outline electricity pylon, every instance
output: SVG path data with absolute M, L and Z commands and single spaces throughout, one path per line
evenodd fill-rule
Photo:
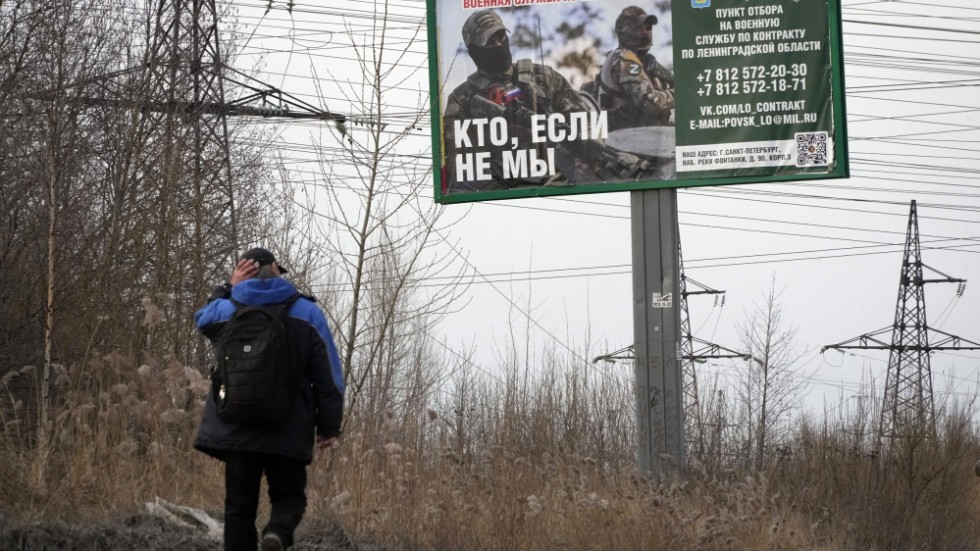
M 214 228 L 207 237 L 232 259 L 236 253 L 238 232 L 226 117 L 222 114 L 212 114 L 205 107 L 225 104 L 223 72 L 224 68 L 220 46 L 218 20 L 214 0 L 158 0 L 155 11 L 154 24 L 146 54 L 143 83 L 137 99 L 143 106 L 158 107 L 144 110 L 164 137 L 163 161 L 172 179 L 191 182 L 192 204 L 196 206 L 192 237 L 193 243 L 202 243 L 206 224 Z M 202 255 L 202 247 L 192 247 L 198 256 Z M 203 258 L 195 258 L 197 266 L 205 265 Z M 208 224 L 207 212 L 216 224 Z M 185 166 L 190 174 L 182 173 Z
M 213 219 L 195 221 L 193 240 L 222 238 L 230 256 L 238 252 L 238 230 L 228 137 L 228 116 L 249 116 L 322 119 L 342 123 L 345 118 L 307 104 L 286 93 L 258 82 L 226 65 L 221 46 L 218 13 L 215 0 L 158 0 L 155 7 L 154 24 L 149 39 L 142 90 L 136 99 L 144 112 L 157 114 L 157 123 L 170 143 L 164 154 L 167 161 L 189 167 L 198 212 L 220 212 L 219 223 L 215 224 Z M 226 101 L 226 88 L 228 84 L 249 93 L 232 102 Z M 201 235 L 206 227 L 218 230 Z
M 240 244 L 228 132 L 228 117 L 241 116 L 332 121 L 343 133 L 346 117 L 311 105 L 286 92 L 265 84 L 227 65 L 220 38 L 219 17 L 215 0 L 155 0 L 147 29 L 145 55 L 138 65 L 101 77 L 102 95 L 79 98 L 84 104 L 131 109 L 141 114 L 140 127 L 153 135 L 161 146 L 158 165 L 168 171 L 163 177 L 173 182 L 173 189 L 182 195 L 175 200 L 187 200 L 196 207 L 188 239 L 199 244 L 203 238 L 233 259 Z M 226 97 L 228 87 L 241 95 L 230 102 Z M 203 258 L 196 258 L 197 265 L 204 266 Z M 203 248 L 193 247 L 199 257 Z M 199 278 L 208 276 L 198 269 Z
M 132 38 L 141 53 L 123 69 L 69 86 L 98 85 L 98 91 L 74 99 L 84 105 L 120 109 L 130 116 L 130 127 L 126 129 L 124 147 L 147 161 L 131 169 L 156 187 L 158 201 L 146 207 L 156 209 L 163 237 L 157 242 L 171 250 L 158 253 L 153 276 L 160 285 L 171 283 L 170 273 L 195 266 L 179 283 L 194 302 L 207 294 L 207 283 L 216 276 L 202 268 L 220 269 L 220 264 L 231 265 L 255 234 L 248 235 L 235 207 L 246 202 L 236 197 L 237 179 L 251 177 L 233 171 L 229 139 L 229 117 L 238 116 L 331 121 L 343 135 L 346 118 L 309 104 L 290 94 L 263 83 L 229 66 L 222 46 L 219 15 L 215 0 L 151 0 L 147 5 L 145 36 Z M 180 247 L 180 258 L 170 252 Z M 225 97 L 230 89 L 236 99 Z
M 947 350 L 980 350 L 980 344 L 929 327 L 927 323 L 924 285 L 928 283 L 960 283 L 957 294 L 962 295 L 965 280 L 951 277 L 922 263 L 916 201 L 911 202 L 903 259 L 900 273 L 898 297 L 894 325 L 836 344 L 823 347 L 822 352 L 830 348 L 838 349 L 889 350 L 890 352 L 879 425 L 879 438 L 890 438 L 907 434 L 909 430 L 934 430 L 935 417 L 930 356 L 932 352 Z M 925 279 L 923 268 L 927 268 L 943 277 L 936 279 Z M 886 342 L 882 336 L 891 331 L 891 342 Z
M 678 243 L 678 257 L 680 269 L 680 307 L 681 327 L 680 353 L 682 376 L 683 408 L 685 440 L 689 455 L 703 460 L 706 452 L 705 445 L 705 429 L 707 425 L 700 404 L 696 363 L 703 363 L 710 359 L 736 358 L 749 359 L 750 356 L 704 340 L 696 337 L 692 334 L 688 306 L 688 296 L 693 295 L 708 294 L 721 295 L 721 304 L 724 305 L 724 292 L 710 288 L 686 277 L 684 270 L 682 251 Z M 635 353 L 633 344 L 619 350 L 594 358 L 593 362 L 603 361 L 612 362 L 619 360 L 635 360 Z M 688 290 L 688 281 L 701 289 L 693 291 Z
M 747 355 L 695 337 L 691 331 L 688 299 L 689 295 L 712 294 L 721 297 L 721 303 L 724 304 L 724 292 L 712 289 L 686 277 L 683 267 L 682 251 L 679 243 L 680 275 L 681 329 L 682 390 L 684 397 L 685 438 L 689 457 L 705 458 L 705 432 L 706 424 L 700 402 L 700 392 L 695 364 L 705 362 L 709 359 L 734 358 L 749 359 Z M 688 290 L 688 281 L 701 289 L 693 292 Z M 695 343 L 701 347 L 695 351 Z

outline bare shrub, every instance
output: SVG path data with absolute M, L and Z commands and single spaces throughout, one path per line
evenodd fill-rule
M 97 516 L 133 507 L 158 495 L 169 500 L 204 503 L 211 498 L 214 483 L 201 484 L 201 475 L 213 481 L 218 469 L 190 448 L 208 382 L 195 370 L 185 367 L 174 360 L 152 361 L 139 365 L 130 358 L 117 354 L 108 354 L 87 363 L 57 368 L 58 387 L 63 389 L 52 406 L 52 445 L 46 453 L 35 445 L 29 431 L 22 431 L 18 416 L 27 413 L 14 404 L 4 403 L 3 414 L 4 425 L 0 437 L 5 444 L 0 478 L 15 481 L 25 491 L 11 494 L 10 507 L 24 506 L 19 512 L 28 516 Z M 42 478 L 29 477 L 29 472 L 45 473 Z M 0 402 L 9 402 L 11 395 L 6 394 Z
M 791 457 L 785 459 L 773 474 L 774 484 L 809 523 L 814 540 L 832 543 L 835 549 L 973 549 L 980 537 L 977 503 L 980 497 L 972 467 L 980 453 L 980 439 L 972 422 L 975 412 L 972 406 L 958 406 L 938 415 L 938 430 L 934 432 L 910 429 L 885 442 L 883 447 L 874 446 L 876 435 L 867 431 L 865 412 L 844 409 L 817 422 L 804 419 L 797 429 Z

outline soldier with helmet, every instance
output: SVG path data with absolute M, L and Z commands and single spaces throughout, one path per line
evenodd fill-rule
M 500 17 L 491 10 L 481 10 L 470 15 L 462 27 L 462 37 L 470 57 L 478 69 L 449 94 L 444 113 L 444 147 L 447 161 L 443 187 L 447 191 L 463 191 L 504 189 L 520 186 L 565 185 L 574 172 L 575 159 L 559 159 L 559 165 L 567 167 L 563 173 L 546 177 L 512 178 L 504 180 L 498 166 L 492 167 L 493 181 L 457 182 L 454 172 L 456 120 L 490 118 L 486 110 L 486 98 L 499 105 L 515 102 L 536 114 L 580 112 L 594 110 L 594 106 L 586 101 L 560 73 L 547 66 L 534 63 L 528 59 L 513 61 L 506 27 Z M 508 124 L 509 136 L 516 137 L 521 148 L 534 147 L 530 138 L 530 128 L 515 119 Z
M 609 130 L 632 127 L 672 125 L 675 102 L 674 78 L 671 72 L 657 61 L 649 51 L 652 45 L 652 29 L 658 22 L 656 15 L 649 15 L 642 9 L 636 6 L 624 8 L 614 24 L 620 47 L 608 53 L 597 80 L 598 101 L 601 108 L 609 112 Z

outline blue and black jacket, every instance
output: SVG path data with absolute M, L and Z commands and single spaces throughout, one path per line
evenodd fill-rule
M 197 449 L 221 460 L 228 450 L 275 454 L 302 460 L 308 464 L 313 460 L 314 433 L 326 437 L 339 436 L 343 412 L 344 387 L 343 372 L 336 346 L 323 313 L 311 297 L 302 296 L 289 308 L 289 330 L 293 336 L 304 379 L 290 414 L 282 424 L 272 427 L 253 427 L 222 422 L 216 414 L 214 388 L 207 396 L 202 421 L 193 446 Z M 279 277 L 262 279 L 249 279 L 234 286 L 229 293 L 217 291 L 210 301 L 195 314 L 196 327 L 213 343 L 223 324 L 231 318 L 236 308 L 231 299 L 245 305 L 262 305 L 284 303 L 298 292 L 291 282 Z

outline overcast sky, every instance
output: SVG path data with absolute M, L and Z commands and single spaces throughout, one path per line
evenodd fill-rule
M 880 351 L 825 352 L 819 349 L 893 324 L 910 200 L 917 200 L 924 263 L 948 275 L 969 280 L 961 297 L 955 284 L 927 285 L 927 315 L 931 326 L 980 343 L 980 92 L 980 9 L 975 0 L 903 1 L 843 0 L 843 22 L 851 179 L 696 188 L 678 192 L 686 277 L 726 293 L 723 305 L 710 297 L 690 297 L 691 326 L 695 336 L 737 349 L 736 327 L 775 281 L 787 322 L 798 330 L 799 374 L 812 382 L 806 402 L 814 410 L 866 393 L 869 379 L 883 386 L 889 353 Z M 505 345 L 513 327 L 530 327 L 529 340 L 540 350 L 552 347 L 591 357 L 630 345 L 633 337 L 629 194 L 622 192 L 562 198 L 509 200 L 447 207 L 450 216 L 461 218 L 452 229 L 474 280 L 467 308 L 446 318 L 438 334 L 453 348 L 475 347 L 481 371 L 493 373 L 493 351 Z M 298 0 L 291 15 L 278 8 L 264 15 L 265 2 L 234 2 L 249 40 L 237 62 L 244 67 L 263 58 L 259 78 L 316 102 L 310 84 L 314 66 L 331 111 L 356 115 L 355 108 L 332 89 L 360 77 L 342 69 L 354 53 L 339 36 L 345 23 L 356 32 L 373 23 L 371 2 L 340 0 L 328 4 Z M 428 88 L 423 0 L 396 0 L 390 3 L 397 15 L 391 37 L 404 37 L 423 24 L 408 60 L 422 67 L 415 80 L 403 83 L 406 109 Z M 931 361 L 937 398 L 947 391 L 974 394 L 980 375 L 980 351 L 936 352 Z M 285 124 L 278 149 L 298 158 L 310 158 L 310 124 Z M 743 367 L 730 361 L 712 361 L 700 368 L 703 376 L 737 377 Z M 429 127 L 419 129 L 415 154 L 428 151 Z M 596 371 L 630 369 L 626 364 L 591 364 Z

